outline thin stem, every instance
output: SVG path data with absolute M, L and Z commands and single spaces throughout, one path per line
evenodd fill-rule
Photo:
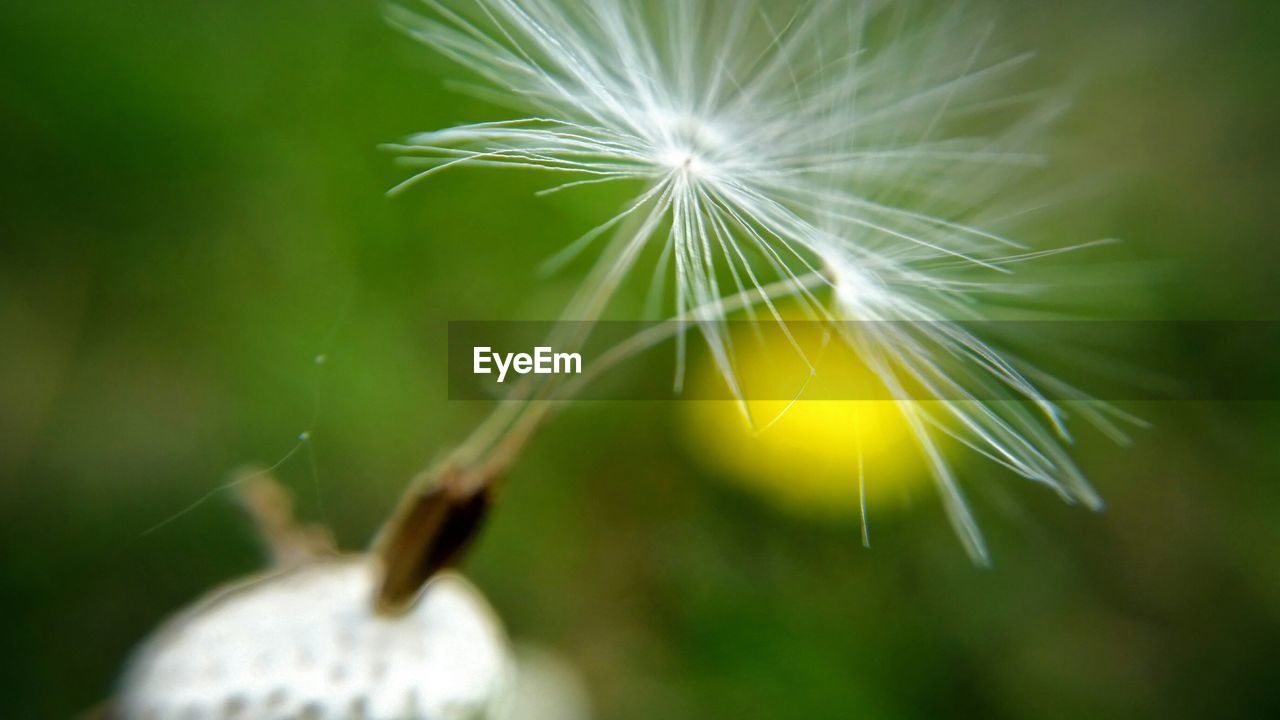
M 536 398 L 503 402 L 504 406 L 514 407 L 520 412 L 493 446 L 482 465 L 488 472 L 476 473 L 475 477 L 491 477 L 502 473 L 546 418 L 612 367 L 686 330 L 688 323 L 707 311 L 724 315 L 765 302 L 792 295 L 801 290 L 813 290 L 828 282 L 822 273 L 814 271 L 791 279 L 779 281 L 714 302 L 693 308 L 680 315 L 641 331 L 606 350 L 590 368 L 572 382 L 561 384 L 546 382 Z M 501 405 L 493 414 L 504 410 Z M 558 392 L 553 392 L 557 386 L 563 388 Z

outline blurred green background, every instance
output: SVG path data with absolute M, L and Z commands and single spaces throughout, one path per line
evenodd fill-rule
M 0 243 L 0 658 L 0 716 L 67 717 L 109 694 L 128 649 L 162 618 L 216 584 L 259 568 L 261 553 L 228 492 L 220 493 L 152 533 L 145 532 L 218 486 L 237 465 L 275 462 L 309 429 L 314 442 L 277 470 L 307 518 L 332 524 L 345 548 L 363 548 L 409 477 L 482 418 L 484 405 L 445 400 L 443 326 L 450 319 L 551 319 L 573 289 L 575 271 L 547 281 L 529 269 L 616 206 L 620 196 L 590 192 L 534 198 L 545 177 L 467 170 L 441 176 L 394 201 L 381 194 L 404 176 L 376 146 L 414 131 L 494 117 L 494 109 L 446 88 L 450 67 L 385 27 L 376 2 L 48 2 L 0 6 Z M 468 568 L 516 636 L 551 646 L 581 669 L 602 719 L 1280 716 L 1280 412 L 1274 404 L 1167 403 L 1132 409 L 1153 423 L 1127 450 L 1083 431 L 1078 456 L 1110 504 L 1095 516 L 977 463 L 964 469 L 996 561 L 990 571 L 971 567 L 931 496 L 908 512 L 873 516 L 874 549 L 861 549 L 856 522 L 805 522 L 707 475 L 678 436 L 677 404 L 592 403 L 559 416 L 524 456 Z M 1052 239 L 1126 238 L 1108 259 L 1142 281 L 1109 301 L 1129 318 L 1276 319 L 1280 14 L 1273 3 L 1009 3 L 998 5 L 1004 45 L 1041 50 L 1031 74 L 1072 84 L 1077 101 L 1056 138 L 1059 168 L 1106 183 Z M 1212 363 L 1213 352 L 1190 347 L 1188 362 Z

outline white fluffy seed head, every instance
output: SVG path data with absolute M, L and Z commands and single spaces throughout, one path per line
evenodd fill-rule
M 1041 165 L 1044 131 L 1062 105 L 1045 94 L 1009 92 L 1005 80 L 1028 56 L 992 57 L 992 29 L 971 23 L 972 8 L 932 11 L 879 2 L 646 1 L 477 0 L 469 4 L 424 0 L 419 10 L 396 9 L 391 20 L 423 43 L 466 66 L 482 80 L 481 95 L 514 109 L 520 117 L 420 134 L 393 148 L 418 172 L 396 190 L 456 165 L 536 169 L 565 179 L 549 190 L 599 183 L 629 183 L 638 188 L 633 202 L 567 247 L 560 259 L 573 257 L 612 232 L 612 242 L 565 314 L 570 319 L 594 320 L 649 245 L 662 248 L 655 282 L 673 275 L 673 314 L 694 319 L 731 391 L 740 395 L 733 349 L 725 324 L 724 299 L 781 284 L 811 318 L 904 323 L 842 334 L 898 399 L 932 471 L 954 526 L 975 560 L 987 553 L 937 439 L 948 435 L 1028 479 L 1047 485 L 1066 498 L 1097 506 L 1097 498 L 1062 448 L 1067 439 L 1059 409 L 1042 395 L 1031 368 L 1014 364 L 981 339 L 946 322 L 987 318 L 994 298 L 1020 295 L 1029 287 L 1010 279 L 1023 262 L 1062 250 L 1033 251 L 984 224 L 1028 169 Z M 781 313 L 768 298 L 749 317 L 784 324 Z M 1106 424 L 1105 415 L 1092 409 L 1082 414 Z M 923 388 L 923 395 L 908 396 L 905 387 Z M 813 290 L 816 275 L 830 288 Z
M 476 720 L 492 718 L 512 683 L 513 665 L 504 632 L 483 597 L 457 574 L 443 574 L 432 580 L 418 603 L 407 613 L 394 617 L 381 617 L 373 612 L 374 565 L 363 558 L 314 563 L 221 588 L 162 626 L 138 649 L 124 676 L 113 715 L 124 720 L 217 720 L 282 718 L 344 720 L 395 718 L 402 720 Z

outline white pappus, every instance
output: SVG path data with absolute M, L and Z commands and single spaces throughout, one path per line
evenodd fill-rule
M 417 171 L 392 193 L 445 169 L 462 165 L 535 169 L 564 177 L 547 192 L 589 184 L 632 183 L 635 198 L 552 259 L 557 265 L 598 243 L 606 245 L 564 317 L 594 321 L 647 247 L 660 248 L 653 287 L 674 275 L 674 314 L 695 321 L 725 382 L 740 397 L 725 300 L 763 290 L 750 318 L 786 325 L 775 299 L 789 295 L 814 319 L 839 322 L 840 335 L 895 396 L 929 466 L 952 523 L 972 558 L 985 562 L 988 552 L 939 440 L 949 436 L 1018 474 L 1096 509 L 1102 503 L 1068 455 L 1063 409 L 1045 396 L 1073 397 L 1070 390 L 950 321 L 985 319 L 995 298 L 1028 291 L 1012 278 L 1017 264 L 1072 248 L 1033 250 L 989 228 L 1002 195 L 1044 159 L 1037 146 L 1061 105 L 1048 94 L 1010 92 L 1004 81 L 1028 56 L 989 60 L 991 28 L 970 23 L 969 9 L 911 10 L 879 2 L 636 1 L 424 0 L 421 5 L 393 7 L 390 20 L 412 36 L 472 71 L 481 81 L 476 91 L 520 116 L 421 133 L 390 147 Z M 1114 434 L 1107 410 L 1081 397 L 1081 414 Z

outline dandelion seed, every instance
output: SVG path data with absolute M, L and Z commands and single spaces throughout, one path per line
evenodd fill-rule
M 1060 107 L 1035 94 L 1004 94 L 1002 80 L 1028 57 L 988 60 L 989 29 L 973 33 L 964 11 L 911 13 L 873 2 L 820 2 L 794 7 L 747 1 L 729 2 L 599 0 L 589 3 L 495 0 L 454 3 L 425 0 L 420 12 L 397 6 L 390 19 L 413 37 L 473 71 L 481 81 L 476 92 L 522 114 L 518 118 L 474 123 L 414 135 L 391 149 L 418 171 L 391 192 L 400 192 L 439 172 L 463 166 L 522 168 L 556 175 L 555 192 L 590 184 L 627 183 L 638 188 L 633 200 L 551 260 L 557 267 L 603 242 L 599 259 L 565 312 L 565 318 L 594 321 L 649 247 L 661 248 L 653 288 L 674 275 L 672 314 L 694 321 L 717 369 L 746 412 L 725 301 L 755 292 L 761 301 L 744 308 L 750 319 L 787 326 L 770 289 L 781 283 L 807 317 L 829 322 L 893 395 L 938 488 L 951 521 L 972 558 L 985 562 L 987 550 L 939 439 L 949 436 L 1016 473 L 1094 508 L 1101 502 L 1067 455 L 1064 411 L 1041 394 L 1030 371 L 952 321 L 987 317 L 991 297 L 1020 291 L 1011 266 L 1055 251 L 1035 251 L 980 225 L 981 216 L 1024 170 L 1044 163 L 1036 144 Z M 683 335 L 676 346 L 683 368 Z M 792 349 L 813 369 L 794 340 Z

